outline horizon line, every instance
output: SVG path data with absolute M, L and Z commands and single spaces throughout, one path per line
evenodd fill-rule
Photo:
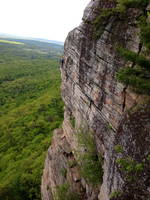
M 17 38 L 20 39 L 28 39 L 32 40 L 34 39 L 37 40 L 35 39 L 40 40 L 46 40 L 50 42 L 57 42 L 62 44 L 63 46 L 64 42 L 63 41 L 50 39 L 45 38 L 41 37 L 35 37 L 29 36 L 17 35 L 8 33 L 0 32 L 0 38 L 1 36 L 5 37 L 9 37 L 7 38 L 11 37 L 14 38 L 14 36 L 17 40 Z

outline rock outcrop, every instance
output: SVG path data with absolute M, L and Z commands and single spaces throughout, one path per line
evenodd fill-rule
M 150 200 L 150 171 L 149 167 L 150 163 L 150 106 L 144 102 L 147 97 L 133 93 L 128 86 L 124 86 L 116 80 L 116 74 L 119 69 L 127 64 L 118 54 L 116 47 L 122 46 L 135 52 L 139 53 L 143 50 L 139 38 L 139 29 L 137 26 L 137 19 L 140 15 L 139 9 L 132 9 L 128 11 L 128 20 L 125 21 L 121 18 L 113 16 L 102 22 L 104 28 L 98 40 L 94 38 L 93 22 L 102 10 L 106 8 L 115 7 L 115 2 L 111 0 L 92 0 L 84 11 L 83 21 L 80 26 L 71 31 L 66 40 L 64 50 L 64 63 L 61 67 L 62 83 L 62 95 L 65 105 L 64 121 L 62 130 L 55 130 L 52 144 L 48 151 L 42 181 L 42 200 L 50 200 L 57 199 L 58 188 L 65 183 L 69 184 L 69 191 L 65 191 L 73 197 L 65 199 L 77 199 L 74 194 L 79 194 L 78 199 L 87 200 L 108 200 L 112 199 L 117 200 Z M 95 186 L 94 186 L 84 178 L 80 172 L 80 160 L 76 153 L 79 149 L 77 137 L 79 130 L 84 130 L 85 133 L 89 131 L 94 133 L 95 144 L 97 151 L 97 155 L 103 158 L 102 166 L 103 168 L 103 181 Z M 134 63 L 127 63 L 132 66 Z

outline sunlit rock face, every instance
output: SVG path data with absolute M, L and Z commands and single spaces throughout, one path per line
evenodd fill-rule
M 55 199 L 56 187 L 68 181 L 72 191 L 80 194 L 81 199 L 86 200 L 108 200 L 112 199 L 117 200 L 150 200 L 150 175 L 148 159 L 150 152 L 150 120 L 149 105 L 138 106 L 144 97 L 133 93 L 128 87 L 121 84 L 116 80 L 116 74 L 119 69 L 127 64 L 132 66 L 132 63 L 126 63 L 118 54 L 117 47 L 122 46 L 138 53 L 142 50 L 139 38 L 139 31 L 136 20 L 140 13 L 138 9 L 133 9 L 128 14 L 128 20 L 125 22 L 120 18 L 113 16 L 104 22 L 104 28 L 102 33 L 97 40 L 94 36 L 93 20 L 98 16 L 102 9 L 115 7 L 115 2 L 106 0 L 92 0 L 85 10 L 81 25 L 69 33 L 64 46 L 64 62 L 61 66 L 62 86 L 62 96 L 65 106 L 63 129 L 55 132 L 52 144 L 48 151 L 42 181 L 42 200 L 48 200 Z M 68 164 L 71 160 L 77 160 L 75 152 L 78 148 L 76 137 L 78 131 L 81 127 L 94 133 L 95 141 L 97 149 L 97 154 L 103 156 L 103 182 L 95 187 L 91 186 L 80 174 L 80 167 L 76 165 L 72 167 Z M 133 169 L 124 170 L 119 162 L 127 162 L 127 165 L 132 164 Z M 117 145 L 123 149 L 118 153 L 114 150 Z M 75 127 L 71 122 L 72 117 L 75 121 Z M 65 168 L 65 176 L 60 171 Z M 136 178 L 131 178 L 130 170 Z M 138 164 L 140 169 L 136 172 Z

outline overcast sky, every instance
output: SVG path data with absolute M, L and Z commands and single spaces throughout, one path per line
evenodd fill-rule
M 83 14 L 83 12 L 86 6 L 91 0 L 0 0 L 0 32 L 18 35 L 22 36 L 37 37 L 53 40 L 64 41 L 69 31 L 71 30 L 80 24 Z

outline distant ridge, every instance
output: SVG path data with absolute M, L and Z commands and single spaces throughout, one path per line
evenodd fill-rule
M 39 41 L 43 42 L 56 44 L 61 45 L 63 46 L 64 44 L 64 42 L 54 40 L 50 40 L 42 38 L 37 38 L 29 37 L 19 36 L 11 34 L 4 33 L 0 33 L 0 37 L 2 38 L 6 38 L 19 39 L 23 39 L 32 40 Z

